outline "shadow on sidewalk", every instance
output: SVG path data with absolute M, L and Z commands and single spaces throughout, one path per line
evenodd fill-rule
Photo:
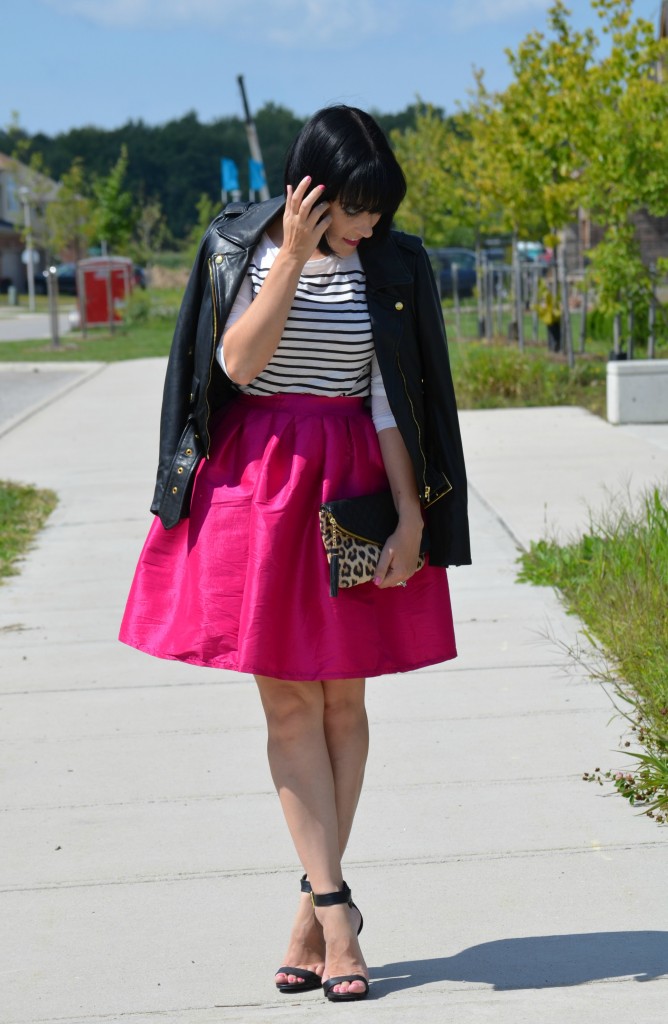
M 450 957 L 392 963 L 371 970 L 373 996 L 377 998 L 392 992 L 440 981 L 458 981 L 483 983 L 493 986 L 494 990 L 535 989 L 574 986 L 596 981 L 633 976 L 635 981 L 651 981 L 668 974 L 668 931 L 621 931 L 580 934 L 538 936 L 498 940 L 474 946 Z

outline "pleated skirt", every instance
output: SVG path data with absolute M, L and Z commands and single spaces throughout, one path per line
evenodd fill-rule
M 318 511 L 324 501 L 373 493 L 388 486 L 375 429 L 363 399 L 284 394 L 262 397 L 242 395 L 213 419 L 210 458 L 202 461 L 196 473 L 189 517 L 168 531 L 155 518 L 140 556 L 122 622 L 120 640 L 157 657 L 288 680 L 346 679 L 403 672 L 455 658 L 456 650 L 446 569 L 427 565 L 403 586 L 380 590 L 372 582 L 341 591 L 335 599 L 329 595 L 329 567 L 319 528 Z

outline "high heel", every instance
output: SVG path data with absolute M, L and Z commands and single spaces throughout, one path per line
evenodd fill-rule
M 327 999 L 333 1002 L 342 1001 L 358 1001 L 366 998 L 369 991 L 369 984 L 367 978 L 360 974 L 350 974 L 346 975 L 333 977 L 322 983 L 323 991 Z M 362 914 L 352 900 L 351 890 L 344 881 L 340 891 L 319 895 L 311 893 L 311 899 L 314 907 L 327 907 L 346 903 L 351 909 L 357 910 L 360 915 L 360 924 L 357 932 L 359 936 L 363 926 Z M 346 982 L 353 982 L 358 981 L 363 983 L 365 987 L 363 992 L 337 992 L 333 991 L 336 985 Z
M 283 966 L 276 971 L 276 974 L 292 975 L 303 980 L 298 982 L 276 982 L 276 986 L 279 992 L 293 994 L 298 992 L 315 990 L 322 986 L 322 978 L 316 973 L 305 969 L 289 966 Z M 305 873 L 300 880 L 300 888 L 302 893 L 306 893 L 312 896 L 312 889 Z

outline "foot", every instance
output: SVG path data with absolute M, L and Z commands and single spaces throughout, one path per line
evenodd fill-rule
M 356 907 L 351 908 L 346 904 L 316 908 L 316 917 L 322 926 L 326 947 L 326 960 L 323 977 L 323 982 L 331 978 L 347 975 L 360 975 L 368 979 L 368 970 L 358 942 L 357 934 L 361 921 L 361 914 Z M 367 992 L 367 986 L 360 980 L 340 981 L 332 987 L 332 992 L 338 995 L 361 996 Z
M 302 892 L 299 908 L 294 921 L 287 952 L 283 961 L 286 965 L 316 974 L 321 978 L 325 967 L 325 945 L 322 927 L 316 919 L 310 897 Z M 275 984 L 280 985 L 289 985 L 297 988 L 304 984 L 304 979 L 289 973 L 280 972 L 275 975 Z

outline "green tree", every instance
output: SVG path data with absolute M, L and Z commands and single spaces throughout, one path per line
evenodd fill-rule
M 469 244 L 474 239 L 462 205 L 461 170 L 458 158 L 459 148 L 458 132 L 462 131 L 456 121 L 445 117 L 440 109 L 420 102 L 415 108 L 414 127 L 391 130 L 391 140 L 396 154 L 405 174 L 408 188 L 407 195 L 396 216 L 397 227 L 422 237 L 427 245 Z
M 604 312 L 620 313 L 626 309 L 644 310 L 648 302 L 651 283 L 648 267 L 643 267 L 632 217 L 643 209 L 659 217 L 668 214 L 668 83 L 656 70 L 668 57 L 668 41 L 656 39 L 653 25 L 645 19 L 633 19 L 632 0 L 593 0 L 592 5 L 601 19 L 603 31 L 609 42 L 609 52 L 591 70 L 587 87 L 588 101 L 596 112 L 594 122 L 579 124 L 577 131 L 587 159 L 580 183 L 581 202 L 593 220 L 607 228 L 603 241 L 591 252 L 592 274 L 597 290 L 599 304 Z
M 93 182 L 93 222 L 94 236 L 110 250 L 121 251 L 130 244 L 136 219 L 132 194 L 124 189 L 124 185 L 128 163 L 128 150 L 123 144 L 118 159 L 107 176 L 97 176 Z
M 592 31 L 575 32 L 569 22 L 569 12 L 560 0 L 549 9 L 548 16 L 552 39 L 537 31 L 530 33 L 515 52 L 506 51 L 513 74 L 512 83 L 501 93 L 488 93 L 481 73 L 477 73 L 477 91 L 469 113 L 472 144 L 468 152 L 466 179 L 469 187 L 479 192 L 478 205 L 481 224 L 488 228 L 499 228 L 523 238 L 564 228 L 576 216 L 580 195 L 579 183 L 584 161 L 575 127 L 582 120 L 590 120 L 593 112 L 588 108 L 587 77 L 594 58 L 595 38 Z
M 549 35 L 533 31 L 514 52 L 507 51 L 514 80 L 501 93 L 488 93 L 481 72 L 477 77 L 477 92 L 467 113 L 471 143 L 462 152 L 464 188 L 469 190 L 471 205 L 476 191 L 481 226 L 498 225 L 520 237 L 549 233 L 553 236 L 575 220 L 579 210 L 587 211 L 592 220 L 606 229 L 604 240 L 590 253 L 598 304 L 604 311 L 618 313 L 627 308 L 639 311 L 647 306 L 650 277 L 640 258 L 633 217 L 643 209 L 660 216 L 668 213 L 668 85 L 656 71 L 666 56 L 666 42 L 657 41 L 652 24 L 633 17 L 633 0 L 592 0 L 592 10 L 602 24 L 603 45 L 592 28 L 576 33 L 563 0 L 557 0 L 548 11 Z
M 136 259 L 142 264 L 148 264 L 156 252 L 160 251 L 169 237 L 169 233 L 159 199 L 154 199 L 141 204 L 136 220 L 133 250 Z
M 221 204 L 211 200 L 207 193 L 202 193 L 197 203 L 197 221 L 191 230 L 188 241 L 188 257 L 190 262 L 194 261 L 200 241 L 204 233 L 213 219 L 221 210 Z
M 54 200 L 47 208 L 46 215 L 51 247 L 56 256 L 67 250 L 76 262 L 85 256 L 89 245 L 93 238 L 93 230 L 91 222 L 91 201 L 87 193 L 88 189 L 81 158 L 76 158 L 71 167 L 62 177 L 59 189 Z

